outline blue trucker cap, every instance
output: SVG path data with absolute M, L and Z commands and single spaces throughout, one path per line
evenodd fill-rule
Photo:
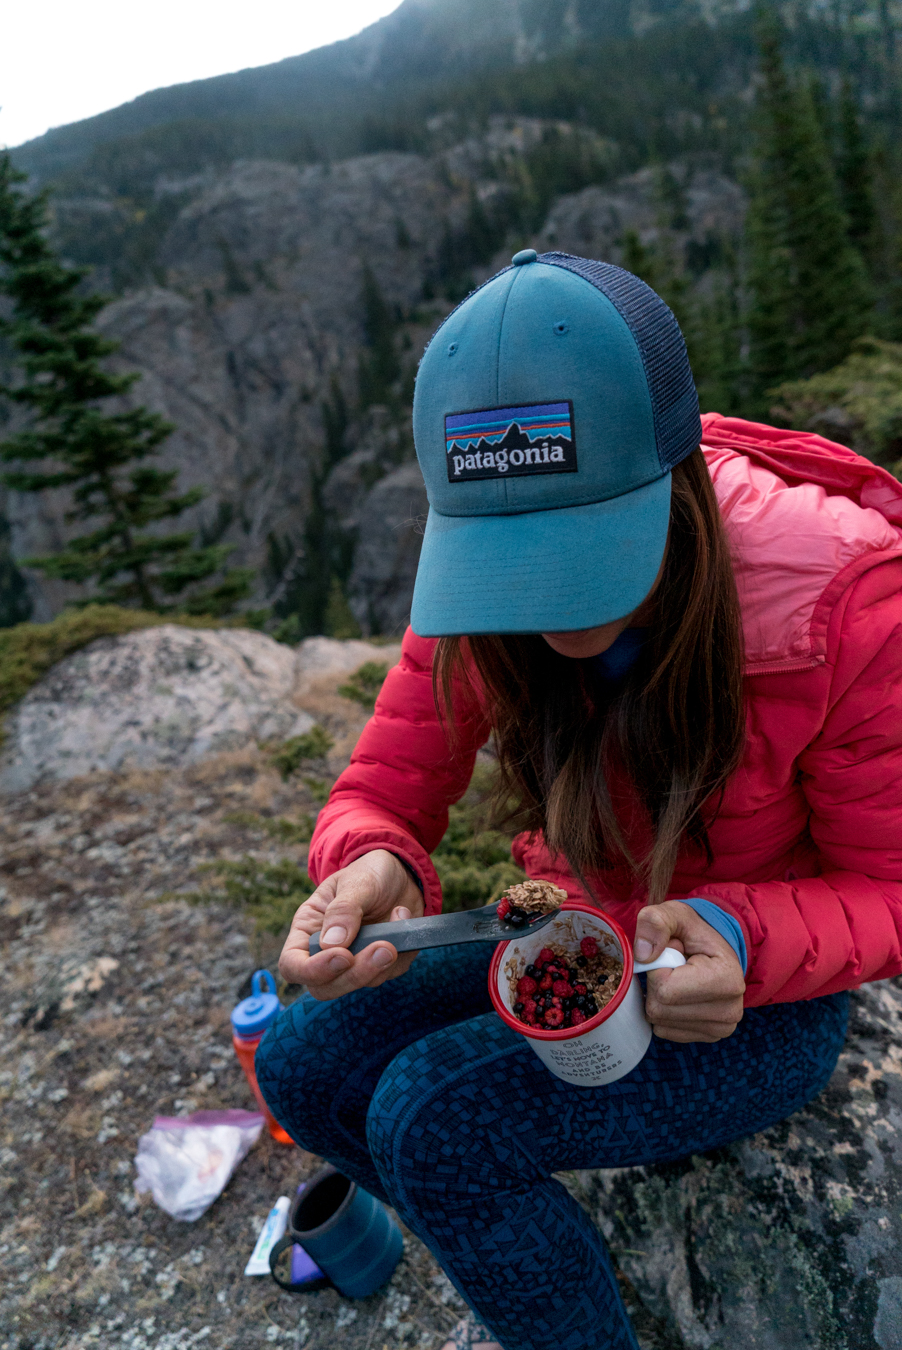
M 414 591 L 411 624 L 419 636 L 562 631 L 587 628 L 621 618 L 635 610 L 651 590 L 662 560 L 669 526 L 671 468 L 696 449 L 702 437 L 698 400 L 682 334 L 670 309 L 644 282 L 617 266 L 560 253 L 526 250 L 463 301 L 437 330 L 420 363 L 414 398 L 414 438 L 430 504 Z

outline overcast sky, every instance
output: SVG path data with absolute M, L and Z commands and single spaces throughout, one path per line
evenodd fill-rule
M 15 0 L 4 9 L 0 50 L 0 146 L 15 146 L 48 130 L 105 111 L 150 90 L 272 62 L 348 37 L 397 8 L 399 0 L 212 0 L 158 0 L 140 5 L 134 0 Z

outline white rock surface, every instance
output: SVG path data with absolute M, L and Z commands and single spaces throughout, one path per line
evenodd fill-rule
M 124 635 L 100 639 L 56 665 L 7 716 L 0 765 L 0 790 L 8 793 L 101 770 L 173 768 L 198 761 L 211 754 L 242 747 L 252 740 L 285 739 L 311 729 L 315 719 L 299 705 L 305 690 L 327 678 L 339 684 L 368 660 L 396 664 L 401 647 L 378 647 L 362 641 L 309 637 L 296 650 L 256 631 L 237 629 L 199 630 L 169 624 Z
M 175 766 L 196 761 L 209 754 L 242 746 L 251 739 L 284 738 L 310 729 L 314 720 L 290 702 L 295 680 L 295 651 L 253 630 L 196 630 L 169 624 L 117 637 L 100 639 L 56 665 L 6 717 L 6 740 L 0 762 L 0 790 L 21 791 L 44 781 L 70 778 L 94 771 Z
M 326 678 L 334 678 L 336 682 L 344 680 L 366 662 L 384 663 L 391 667 L 399 662 L 401 649 L 400 644 L 375 645 L 361 640 L 341 640 L 324 637 L 311 637 L 302 641 L 296 651 L 296 680 L 294 688 L 295 697 L 302 699 L 304 694 L 314 683 Z

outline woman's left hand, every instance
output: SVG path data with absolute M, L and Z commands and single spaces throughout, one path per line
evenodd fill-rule
M 739 961 L 731 945 L 689 906 L 675 900 L 641 909 L 637 922 L 634 952 L 636 960 L 646 962 L 656 959 L 667 945 L 681 950 L 687 956 L 687 965 L 676 969 L 663 969 L 648 973 L 646 1013 L 656 1036 L 678 1042 L 714 1042 L 732 1035 L 742 1017 L 745 982 Z

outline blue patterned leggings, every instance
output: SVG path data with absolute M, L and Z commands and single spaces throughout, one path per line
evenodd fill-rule
M 658 1163 L 710 1150 L 774 1124 L 803 1106 L 827 1083 L 843 1044 L 848 995 L 749 1010 L 733 1037 L 715 1044 L 679 1044 L 654 1038 L 642 1064 L 618 1082 L 598 1088 L 573 1087 L 550 1074 L 525 1041 L 489 1010 L 487 970 L 492 948 L 475 945 L 422 953 L 405 976 L 324 1004 L 306 996 L 280 1014 L 255 1055 L 259 1084 L 275 1116 L 303 1147 L 328 1160 L 372 1193 L 389 1202 L 429 1247 L 455 1286 L 506 1350 L 638 1350 L 622 1301 L 604 1240 L 552 1172 Z

